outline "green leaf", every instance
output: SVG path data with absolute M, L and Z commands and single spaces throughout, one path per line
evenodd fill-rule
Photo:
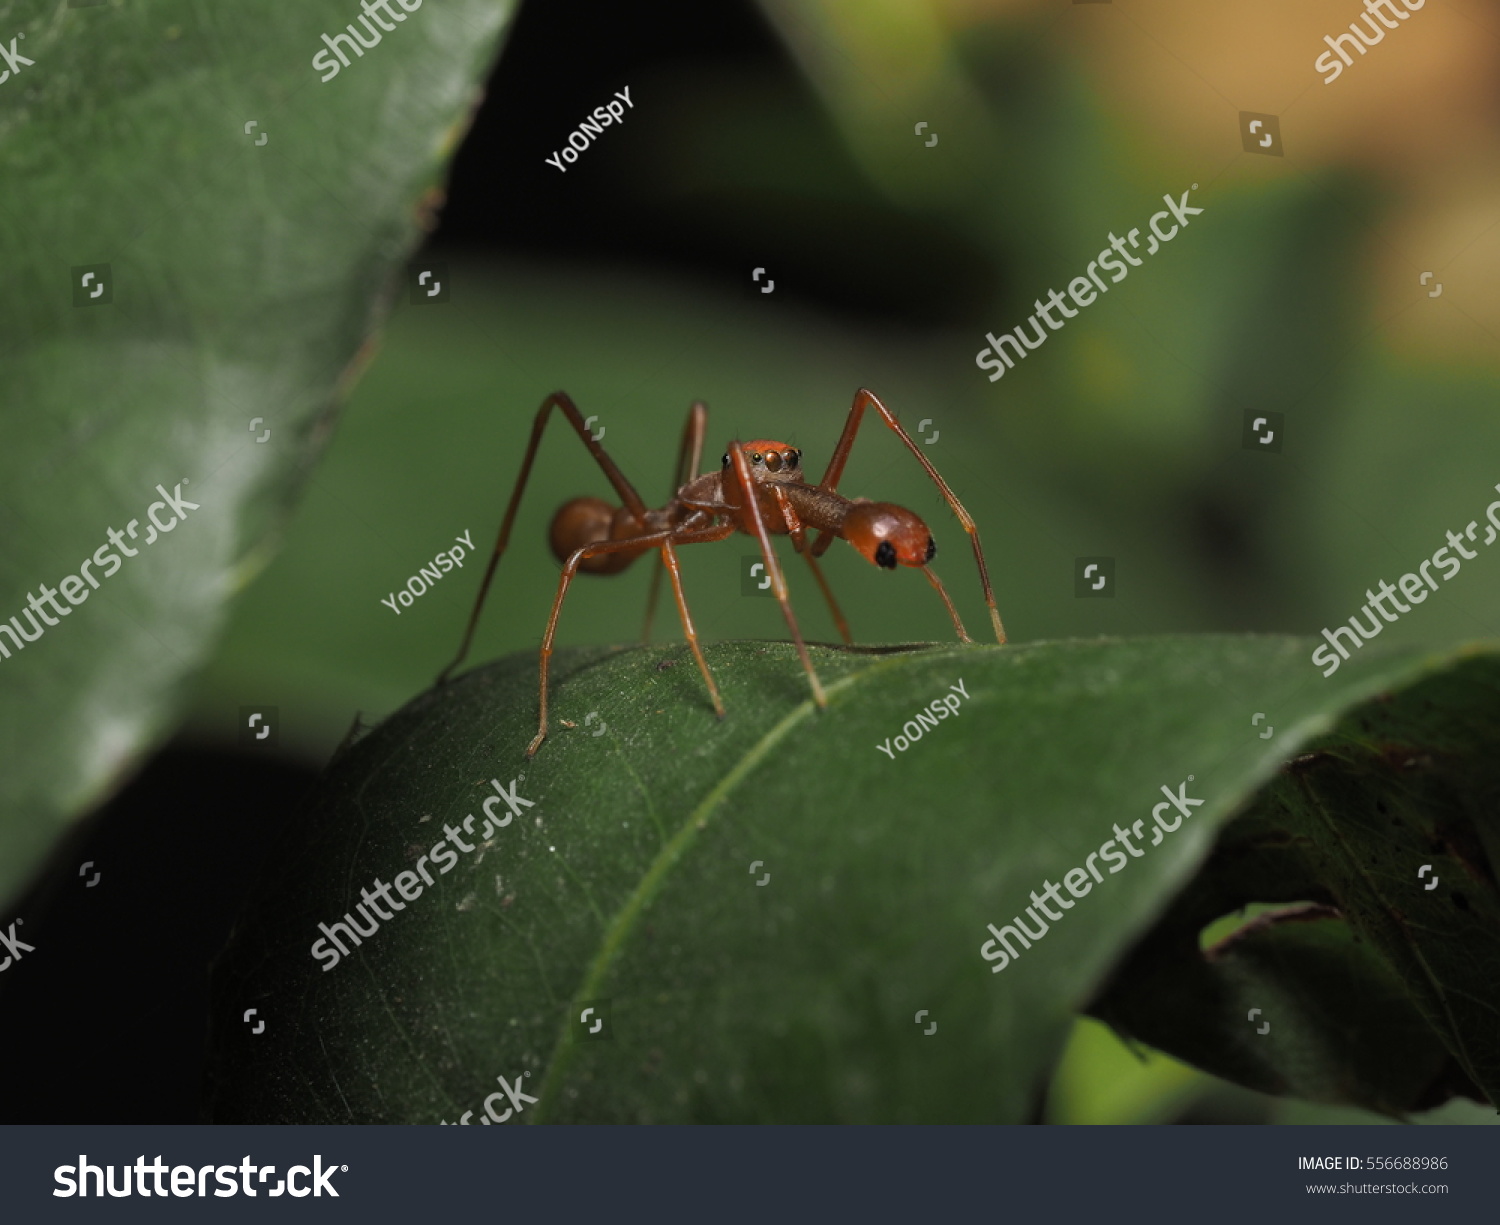
M 230 594 L 261 559 L 269 527 L 286 509 L 327 433 L 336 390 L 372 337 L 377 299 L 429 220 L 435 186 L 489 63 L 511 0 L 466 0 L 420 8 L 326 84 L 309 60 L 359 12 L 349 0 L 213 5 L 159 0 L 128 6 L 25 5 L 7 29 L 32 61 L 4 86 L 0 170 L 6 185 L 0 244 L 8 291 L 0 300 L 9 411 L 0 464 L 0 619 L 17 614 L 28 633 L 27 597 L 79 575 L 69 590 L 81 603 L 44 613 L 34 642 L 0 637 L 0 737 L 7 767 L 0 781 L 0 897 L 16 889 L 70 821 L 99 797 L 173 721 L 180 686 L 211 646 Z M 157 538 L 146 520 L 159 486 L 197 505 L 165 519 L 171 533 Z
M 1178 637 L 985 647 L 813 649 L 831 704 L 818 712 L 788 643 L 722 643 L 707 650 L 729 712 L 717 722 L 685 648 L 566 651 L 555 658 L 551 735 L 531 762 L 523 756 L 536 724 L 535 656 L 515 655 L 421 696 L 334 761 L 215 970 L 213 1118 L 222 1122 L 475 1122 L 500 1076 L 536 1097 L 519 1121 L 1017 1121 L 1032 1118 L 1074 1016 L 1208 858 L 1218 830 L 1303 745 L 1363 701 L 1446 671 L 1462 689 L 1475 657 L 1371 650 L 1323 680 L 1303 639 Z M 996 973 L 981 951 L 990 935 L 1101 846 L 1186 784 L 1193 816 L 1074 902 L 1037 942 Z M 536 803 L 416 894 L 332 968 L 313 943 L 372 889 L 422 865 L 449 828 L 466 846 L 498 784 Z M 879 748 L 939 696 L 967 693 L 957 712 L 890 757 Z M 580 1015 L 608 1000 L 608 1036 L 588 1037 Z M 268 1026 L 253 1037 L 240 1019 L 253 1006 Z
M 1500 669 L 1492 658 L 1476 658 L 1362 709 L 1281 774 L 1224 836 L 1205 869 L 1124 967 L 1098 1012 L 1124 1031 L 1249 1087 L 1398 1115 L 1439 1105 L 1455 1092 L 1500 1101 L 1500 905 L 1495 865 L 1500 862 L 1500 764 L 1492 750 L 1500 734 Z M 1264 914 L 1201 956 L 1197 936 L 1208 922 L 1249 903 L 1301 899 L 1317 904 Z M 1249 1008 L 1259 1006 L 1265 1019 L 1247 1025 Z

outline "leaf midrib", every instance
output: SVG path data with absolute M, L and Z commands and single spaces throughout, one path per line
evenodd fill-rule
M 728 770 L 691 811 L 671 839 L 660 850 L 641 880 L 618 908 L 562 1022 L 535 1109 L 533 1122 L 543 1122 L 556 1096 L 577 1044 L 572 1039 L 571 1018 L 579 1001 L 593 998 L 615 958 L 634 928 L 635 921 L 656 894 L 671 868 L 683 858 L 689 845 L 705 825 L 709 813 L 747 776 L 788 733 L 815 710 L 813 700 L 805 699 L 777 723 Z M 937 651 L 906 654 L 870 666 L 825 686 L 825 693 L 831 699 L 871 676 L 905 665 L 918 654 L 924 661 L 960 653 L 961 647 Z

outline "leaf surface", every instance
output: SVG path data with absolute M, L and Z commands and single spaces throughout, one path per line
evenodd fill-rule
M 0 123 L 0 260 L 7 273 L 0 314 L 7 395 L 0 478 L 0 621 L 15 615 L 29 642 L 0 635 L 0 800 L 0 896 L 14 892 L 69 823 L 109 788 L 175 717 L 180 686 L 210 648 L 233 590 L 264 560 L 271 526 L 285 512 L 326 436 L 337 388 L 372 340 L 378 301 L 429 219 L 437 184 L 512 5 L 506 0 L 465 0 L 420 8 L 326 84 L 308 62 L 359 10 L 345 0 L 215 5 L 162 0 L 129 6 L 20 5 L 7 29 L 30 60 L 5 86 Z M 28 599 L 61 589 L 74 580 L 33 622 Z M 158 486 L 183 508 L 175 516 Z
M 1454 1092 L 1500 1097 L 1500 903 L 1495 864 L 1500 861 L 1500 762 L 1492 750 L 1500 735 L 1500 670 L 1492 657 L 1478 657 L 1361 708 L 1275 780 L 1225 834 L 1209 863 L 1121 971 L 1098 1011 L 1128 1033 L 1254 1088 L 1399 1115 L 1440 1105 Z M 1211 920 L 1251 903 L 1304 900 L 1317 904 L 1260 917 L 1201 957 L 1197 935 Z M 1252 1006 L 1265 1018 L 1246 1024 Z
M 1372 650 L 1325 681 L 1309 662 L 1310 641 L 1283 638 L 1178 637 L 981 647 L 813 649 L 831 704 L 817 712 L 789 644 L 737 642 L 708 649 L 729 713 L 718 723 L 684 648 L 571 651 L 555 657 L 552 734 L 530 763 L 522 755 L 536 722 L 535 657 L 515 655 L 421 696 L 335 759 L 290 844 L 215 969 L 215 1120 L 266 1122 L 479 1122 L 487 1097 L 496 1116 L 526 1121 L 1020 1121 L 1031 1118 L 1072 1019 L 1208 860 L 1219 829 L 1276 776 L 1283 761 L 1375 696 L 1442 672 L 1461 690 L 1489 656 Z M 997 974 L 983 953 L 990 923 L 1007 924 L 1123 827 L 1150 826 L 1164 789 L 1202 801 L 1179 828 L 1102 878 Z M 312 946 L 372 890 L 426 864 L 435 879 L 329 969 Z M 959 696 L 958 711 L 889 756 L 879 749 L 945 694 Z M 533 803 L 485 841 L 485 799 L 500 819 L 497 787 Z M 472 846 L 442 873 L 432 851 L 452 836 Z M 513 1116 L 497 1077 L 539 1099 Z M 254 1006 L 269 1024 L 253 1038 L 238 1019 Z

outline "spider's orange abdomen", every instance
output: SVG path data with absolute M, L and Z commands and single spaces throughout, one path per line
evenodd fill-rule
M 606 540 L 627 538 L 640 533 L 640 526 L 626 507 L 616 508 L 598 497 L 579 497 L 564 503 L 555 514 L 549 529 L 549 541 L 554 555 L 563 563 L 577 549 Z M 650 546 L 643 546 L 641 550 L 612 552 L 584 558 L 577 568 L 584 573 L 610 575 L 622 572 Z

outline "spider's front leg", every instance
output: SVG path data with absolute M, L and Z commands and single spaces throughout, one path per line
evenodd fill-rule
M 889 409 L 869 390 L 861 388 L 856 394 L 839 440 L 820 486 L 829 492 L 836 492 L 866 408 L 873 407 L 885 423 L 902 441 L 937 487 L 971 540 L 984 594 L 998 644 L 1007 641 L 994 596 L 976 525 L 972 518 L 914 440 L 909 436 Z M 836 537 L 824 531 L 813 544 L 812 556 L 821 556 Z M 929 578 L 942 594 L 951 614 L 953 609 L 935 576 L 928 570 Z M 967 639 L 960 626 L 960 637 Z
M 792 610 L 787 587 L 760 509 L 748 461 L 740 442 L 729 443 L 730 464 L 724 473 L 724 494 L 738 499 L 738 506 L 729 508 L 731 513 L 737 513 L 740 529 L 756 537 L 760 545 L 767 571 L 772 581 L 772 590 L 780 605 L 809 680 L 814 700 L 818 706 L 826 708 L 827 698 L 815 671 Z

